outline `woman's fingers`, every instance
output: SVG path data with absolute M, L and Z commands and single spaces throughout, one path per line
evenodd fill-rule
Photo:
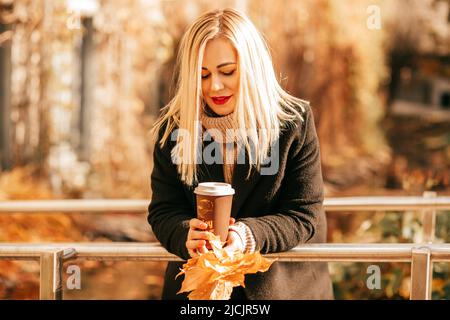
M 203 253 L 207 253 L 208 251 L 206 248 L 206 241 L 204 240 L 189 240 L 186 242 L 186 246 L 189 254 L 192 258 L 198 256 L 198 252 Z
M 198 249 L 200 249 L 206 245 L 206 241 L 204 240 L 187 240 L 186 243 L 186 247 L 191 250 Z
M 199 231 L 191 230 L 189 233 L 188 240 L 199 240 L 201 239 L 208 240 L 208 232 L 204 231 Z
M 206 231 L 201 231 L 207 229 L 208 225 L 204 222 L 198 219 L 194 218 L 189 221 L 190 228 L 187 237 L 186 246 L 191 257 L 194 257 L 198 255 L 198 252 L 203 253 L 209 252 L 207 251 L 206 246 L 208 236 Z
M 203 221 L 196 218 L 194 218 L 190 220 L 189 223 L 191 229 L 199 229 L 204 230 L 208 228 L 208 225 L 204 222 Z
M 189 228 L 186 244 L 186 246 L 191 257 L 194 257 L 198 255 L 198 253 L 207 253 L 208 251 L 207 247 L 208 241 L 208 232 L 203 230 L 208 230 L 208 225 L 200 219 L 194 218 L 189 221 L 190 230 Z M 236 220 L 230 217 L 229 224 L 234 224 Z M 231 242 L 231 249 L 236 245 L 231 240 Z
M 202 246 L 198 249 L 197 249 L 200 253 L 205 254 L 203 253 L 208 253 L 208 250 L 205 245 L 203 246 Z

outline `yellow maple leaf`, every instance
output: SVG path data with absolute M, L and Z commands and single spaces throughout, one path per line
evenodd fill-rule
M 206 253 L 201 254 L 188 260 L 183 266 L 176 278 L 182 274 L 185 275 L 180 291 L 177 293 L 190 292 L 188 298 L 191 300 L 226 300 L 230 299 L 233 288 L 237 286 L 241 286 L 245 287 L 245 274 L 267 271 L 275 260 L 264 258 L 259 252 L 249 253 L 243 253 L 239 251 L 229 252 L 224 249 L 219 237 L 209 232 L 208 239 L 212 249 Z

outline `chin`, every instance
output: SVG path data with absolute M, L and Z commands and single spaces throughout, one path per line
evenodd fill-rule
M 234 110 L 235 109 L 226 108 L 222 109 L 218 108 L 215 108 L 215 110 L 213 109 L 214 112 L 219 115 L 224 116 L 225 116 L 233 112 Z
M 213 107 L 209 107 L 217 114 L 223 116 L 227 115 L 233 112 L 235 108 L 234 106 L 230 107 L 231 106 L 227 106 L 213 105 Z

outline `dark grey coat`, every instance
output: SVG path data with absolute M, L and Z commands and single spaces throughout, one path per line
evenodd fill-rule
M 296 126 L 285 127 L 279 138 L 279 171 L 273 175 L 262 175 L 253 168 L 250 180 L 245 180 L 249 164 L 236 164 L 234 171 L 232 185 L 236 192 L 234 196 L 231 215 L 238 221 L 244 221 L 253 232 L 256 242 L 256 246 L 262 253 L 283 252 L 303 243 L 320 243 L 326 241 L 326 220 L 323 208 L 323 183 L 320 158 L 319 144 L 310 107 L 306 104 L 303 119 L 297 119 Z M 188 187 L 180 181 L 175 165 L 171 160 L 170 151 L 176 143 L 169 140 L 162 149 L 157 142 L 154 151 L 154 166 L 151 176 L 152 199 L 149 208 L 148 220 L 157 238 L 168 251 L 186 260 L 189 256 L 185 244 L 189 227 L 187 222 L 196 215 L 196 205 L 193 190 L 196 185 Z M 232 298 L 263 299 L 333 299 L 333 293 L 327 264 L 320 262 L 275 262 L 267 272 L 247 275 L 245 281 L 245 290 L 235 288 Z M 182 263 L 170 262 L 167 267 L 162 299 L 175 299 L 186 298 L 186 295 L 175 295 L 181 286 L 182 278 L 174 279 Z M 200 164 L 198 182 L 224 181 L 222 164 Z M 205 142 L 203 148 L 215 141 Z

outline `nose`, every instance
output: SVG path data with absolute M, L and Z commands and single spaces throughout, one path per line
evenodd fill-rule
M 218 76 L 215 76 L 211 75 L 211 90 L 212 92 L 216 92 L 221 90 L 225 87 L 224 86 L 222 82 Z

